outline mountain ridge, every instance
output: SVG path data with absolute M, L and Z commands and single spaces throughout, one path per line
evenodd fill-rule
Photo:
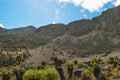
M 19 34 L 21 33 L 12 34 L 0 35 L 1 39 L 5 39 L 4 41 L 0 40 L 0 47 L 7 47 L 7 45 L 11 44 L 12 47 L 13 45 L 17 48 L 21 47 L 26 48 L 36 48 L 41 46 L 48 45 L 53 46 L 53 45 L 59 48 L 71 48 L 71 49 L 75 48 L 83 50 L 87 50 L 92 52 L 93 51 L 105 51 L 109 49 L 115 48 L 119 48 L 120 40 L 119 42 L 120 37 L 119 30 L 120 32 L 120 27 L 119 29 L 120 23 L 120 15 L 119 17 L 120 11 L 120 6 L 118 6 L 118 7 L 110 9 L 102 13 L 102 15 L 101 15 L 90 20 L 91 19 L 87 19 L 79 20 L 71 22 L 68 24 L 67 25 L 59 23 L 60 24 L 51 24 L 44 26 L 42 26 L 38 28 L 36 28 L 32 31 L 26 34 L 22 33 L 22 35 L 18 36 L 14 36 Z M 6 42 L 9 36 L 14 37 L 8 40 L 11 42 L 13 42 L 14 43 L 10 43 Z M 15 46 L 17 43 L 17 47 Z M 11 39 L 16 38 L 13 40 Z
M 34 32 L 36 28 L 34 26 L 30 25 L 29 26 L 17 28 L 10 29 L 0 28 L 0 35 L 13 34 L 28 34 L 33 32 L 33 30 Z

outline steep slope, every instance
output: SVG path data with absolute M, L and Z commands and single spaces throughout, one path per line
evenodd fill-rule
M 95 29 L 94 22 L 90 20 L 86 20 L 82 19 L 84 20 L 80 20 L 72 22 L 67 25 L 69 33 L 73 36 L 78 36 L 78 37 L 89 33 L 93 31 Z
M 58 47 L 76 48 L 84 50 L 87 50 L 91 52 L 95 51 L 95 52 L 110 50 L 113 48 L 119 48 L 120 46 L 119 47 L 120 41 L 120 15 L 119 17 L 120 11 L 120 6 L 117 7 L 109 10 L 108 10 L 102 13 L 102 15 L 92 19 L 93 20 L 85 20 L 75 21 L 71 23 L 70 22 L 67 26 L 68 30 L 69 33 L 67 33 L 55 39 L 54 40 L 51 45 L 56 45 Z
M 38 47 L 47 45 L 53 47 L 69 49 L 81 49 L 79 50 L 84 51 L 86 50 L 90 52 L 99 52 L 113 49 L 114 48 L 119 48 L 120 40 L 120 19 L 120 15 L 119 17 L 120 11 L 120 6 L 118 6 L 118 7 L 110 9 L 104 12 L 100 16 L 96 17 L 91 20 L 82 20 L 74 21 L 66 25 L 62 24 L 52 24 L 40 27 L 36 29 L 35 30 L 33 26 L 32 29 L 33 30 L 25 29 L 13 29 L 9 31 L 8 29 L 6 32 L 6 29 L 1 31 L 0 32 L 0 33 L 7 32 L 5 33 L 10 33 L 12 34 L 2 35 L 0 36 L 1 40 L 0 41 L 0 47 L 7 47 L 14 46 L 14 48 L 20 48 L 18 47 L 29 48 L 36 48 Z M 18 37 L 18 34 L 27 34 L 25 35 L 19 35 Z

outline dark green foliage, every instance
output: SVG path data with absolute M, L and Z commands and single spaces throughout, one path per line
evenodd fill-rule
M 2 67 L 11 65 L 15 64 L 16 60 L 15 62 L 15 58 L 13 58 L 13 55 L 9 54 L 6 56 L 4 56 L 6 55 L 1 52 L 0 53 L 0 67 Z
M 13 71 L 13 72 L 15 75 L 17 80 L 22 80 L 23 78 L 24 72 L 25 74 L 25 70 L 26 69 L 22 68 L 15 67 Z
M 52 57 L 51 60 L 53 60 L 55 64 L 55 67 L 59 67 L 60 66 L 64 63 L 64 60 L 62 59 L 60 59 L 56 56 Z
M 60 79 L 62 80 L 66 80 L 64 74 L 63 68 L 60 66 L 56 66 L 58 67 L 55 67 L 60 76 Z
M 90 64 L 94 65 L 92 64 L 97 63 L 99 64 L 103 62 L 102 61 L 101 58 L 95 57 L 94 57 L 90 60 Z
M 81 68 L 74 71 L 74 76 L 78 78 L 81 77 L 81 73 L 87 68 Z
M 30 55 L 29 54 L 27 51 L 28 50 L 22 49 L 12 50 L 6 49 L 8 50 L 1 49 L 0 54 L 0 67 L 7 67 L 13 65 L 17 65 L 22 63 L 27 59 L 28 59 Z M 20 54 L 19 55 L 19 53 L 20 53 Z
M 67 62 L 67 67 L 68 75 L 69 75 L 68 79 L 71 80 L 73 74 L 74 64 L 73 62 L 69 62 L 68 64 Z
M 69 62 L 68 61 L 67 66 L 69 69 L 73 69 L 74 67 L 74 63 L 73 62 Z
M 98 79 L 100 74 L 100 69 L 99 64 L 95 63 L 93 65 L 93 73 L 96 79 Z
M 113 64 L 116 68 L 117 64 L 118 66 L 119 60 L 117 56 L 112 56 L 110 57 L 109 58 L 108 63 Z
M 81 73 L 82 79 L 83 80 L 92 80 L 91 77 L 91 70 L 89 69 L 87 69 Z
M 7 71 L 8 70 L 3 70 L 2 73 L 2 80 L 10 80 L 11 72 Z
M 45 66 L 41 64 L 40 64 L 38 65 L 37 66 L 37 70 L 41 70 L 44 69 Z
M 64 75 L 63 68 L 61 67 L 64 62 L 64 60 L 63 59 L 59 59 L 59 58 L 55 56 L 50 58 L 52 59 L 50 60 L 53 60 L 55 65 L 55 69 L 56 69 L 60 76 L 60 79 L 62 80 L 66 80 Z
M 79 62 L 78 64 L 78 68 L 87 68 L 90 67 L 86 64 L 82 62 Z

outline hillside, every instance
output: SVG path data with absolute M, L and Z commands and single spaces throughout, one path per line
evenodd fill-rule
M 0 31 L 0 47 L 5 49 L 9 49 L 24 48 L 30 49 L 30 53 L 31 55 L 37 54 L 37 50 L 40 54 L 40 52 L 43 54 L 54 54 L 58 52 L 57 51 L 53 49 L 61 50 L 57 53 L 61 54 L 57 56 L 59 56 L 63 53 L 66 55 L 74 53 L 76 53 L 76 52 L 81 55 L 80 53 L 85 53 L 91 55 L 89 54 L 103 53 L 109 50 L 110 51 L 112 51 L 114 49 L 119 49 L 120 47 L 120 14 L 120 6 L 118 6 L 118 7 L 110 9 L 102 13 L 101 15 L 90 20 L 84 20 L 86 19 L 75 21 L 74 21 L 66 25 L 64 24 L 51 24 L 44 26 L 42 26 L 36 29 L 36 28 L 32 26 L 24 27 L 26 28 L 10 29 L 11 30 L 1 28 Z M 32 48 L 33 51 L 31 51 Z M 49 57 L 51 56 L 46 56 Z M 44 52 L 41 52 L 42 51 Z
M 35 27 L 30 25 L 30 26 L 18 28 L 10 29 L 0 28 L 0 35 L 15 34 L 20 35 L 24 34 L 28 34 L 33 32 L 37 29 Z

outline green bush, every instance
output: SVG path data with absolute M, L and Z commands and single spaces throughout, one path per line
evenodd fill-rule
M 108 61 L 110 64 L 113 63 L 117 63 L 119 59 L 118 58 L 117 56 L 110 56 L 108 60 Z
M 29 70 L 27 71 L 26 71 L 23 77 L 23 80 L 46 80 L 45 76 L 43 72 L 44 71 L 34 70 Z
M 37 69 L 40 70 L 44 69 L 44 65 L 40 64 L 38 66 L 37 64 Z
M 82 80 L 92 80 L 91 77 L 91 70 L 89 69 L 84 70 L 81 74 L 82 76 Z
M 98 63 L 94 63 L 92 64 L 93 68 L 99 68 L 99 64 Z
M 74 63 L 73 62 L 69 62 L 68 64 L 67 62 L 67 66 L 69 69 L 73 69 L 74 67 Z
M 99 62 L 97 61 L 99 60 L 95 57 L 93 58 L 92 58 L 90 62 L 91 64 Z
M 59 76 L 58 72 L 54 69 L 48 69 L 43 71 L 39 70 L 30 70 L 26 71 L 23 77 L 23 80 L 59 80 L 60 79 Z
M 60 79 L 59 74 L 55 69 L 47 69 L 45 72 L 46 79 L 49 80 L 59 80 Z
M 88 65 L 83 63 L 84 62 L 79 62 L 78 64 L 78 68 L 88 68 L 89 66 Z

